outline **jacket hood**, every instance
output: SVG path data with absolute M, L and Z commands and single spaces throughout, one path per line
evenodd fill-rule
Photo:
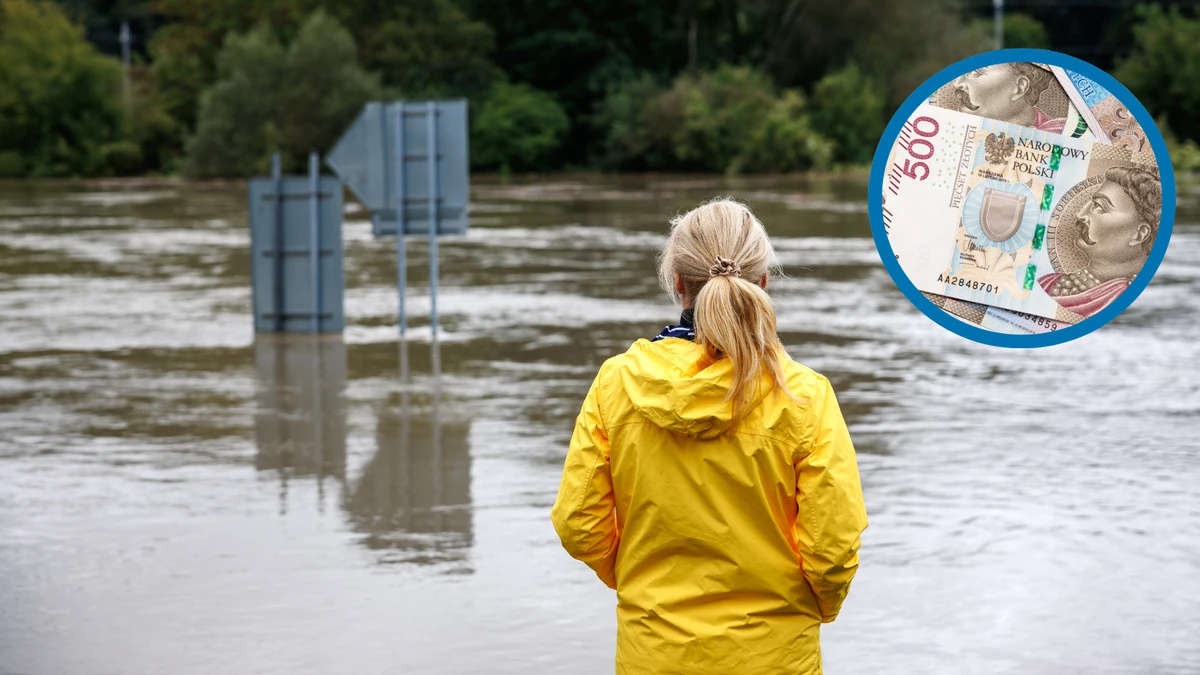
M 687 340 L 670 338 L 654 342 L 642 339 L 634 343 L 620 361 L 617 370 L 624 389 L 639 412 L 657 426 L 688 437 L 702 439 L 715 438 L 729 429 L 733 422 L 733 406 L 726 398 L 733 382 L 732 367 L 728 359 L 713 360 L 702 346 Z M 763 377 L 749 407 L 756 407 L 770 390 L 768 379 Z

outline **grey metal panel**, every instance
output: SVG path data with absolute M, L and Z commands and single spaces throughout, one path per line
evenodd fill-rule
M 267 178 L 251 179 L 249 189 L 254 321 L 255 331 L 272 332 L 276 330 L 277 297 L 282 296 L 282 332 L 313 332 L 314 295 L 310 257 L 310 178 L 306 176 L 290 176 L 282 178 L 284 200 L 274 199 L 274 180 Z M 322 314 L 318 327 L 319 332 L 341 332 L 344 328 L 344 280 L 342 234 L 342 185 L 335 177 L 324 176 L 320 181 L 320 272 L 321 278 L 320 303 Z M 276 276 L 276 207 L 282 203 L 283 268 L 281 276 Z M 282 278 L 282 294 L 277 294 L 277 281 Z
M 373 102 L 365 105 L 363 111 L 326 157 L 326 162 L 368 209 L 379 214 L 374 229 L 375 236 L 395 235 L 397 228 L 396 210 L 399 205 L 393 175 L 396 166 L 393 116 L 400 110 L 398 105 Z M 437 101 L 437 124 L 439 215 L 438 234 L 464 234 L 468 224 L 469 182 L 469 162 L 467 102 L 460 99 Z M 427 234 L 429 230 L 427 147 L 427 123 L 426 102 L 404 102 L 403 126 L 404 130 L 405 208 L 407 234 Z
M 390 208 L 392 191 L 390 139 L 391 135 L 385 114 L 386 104 L 379 102 L 369 102 L 327 155 L 325 162 L 368 210 L 377 211 Z
M 437 111 L 436 119 L 438 158 L 437 174 L 438 212 L 438 234 L 465 234 L 468 224 L 469 180 L 467 105 L 465 100 L 436 101 Z M 405 234 L 429 234 L 429 175 L 425 150 L 427 146 L 428 128 L 425 102 L 407 102 L 404 120 L 406 156 L 405 165 L 407 194 L 405 201 Z M 392 200 L 389 211 L 379 219 L 376 229 L 376 236 L 394 235 L 397 229 L 395 216 L 396 200 Z

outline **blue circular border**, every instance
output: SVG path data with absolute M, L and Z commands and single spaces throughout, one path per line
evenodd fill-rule
M 1007 348 L 1035 348 L 1065 343 L 1088 334 L 1106 324 L 1128 308 L 1147 286 L 1163 260 L 1173 228 L 1176 208 L 1175 176 L 1165 142 L 1152 117 L 1140 102 L 1112 76 L 1086 62 L 1058 52 L 1036 49 L 1006 49 L 972 56 L 941 70 L 916 89 L 899 108 L 887 126 L 876 150 L 871 167 L 868 190 L 868 208 L 873 238 L 884 265 L 895 283 L 911 303 L 930 319 L 953 333 L 978 343 Z M 1053 65 L 1081 73 L 1104 87 L 1126 105 L 1142 126 L 1157 160 L 1163 191 L 1162 211 L 1155 243 L 1141 271 L 1127 289 L 1103 310 L 1079 323 L 1052 332 L 1028 335 L 1014 335 L 995 332 L 962 321 L 950 315 L 922 295 L 897 262 L 885 230 L 882 215 L 882 192 L 888 155 L 904 124 L 922 103 L 940 87 L 957 77 L 978 68 L 1010 62 L 1033 62 Z

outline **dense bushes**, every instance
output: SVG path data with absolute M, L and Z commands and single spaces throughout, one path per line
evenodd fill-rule
M 815 85 L 813 93 L 813 125 L 816 130 L 831 140 L 836 148 L 835 157 L 840 162 L 855 164 L 865 164 L 870 162 L 884 127 L 885 95 L 882 87 L 864 74 L 854 63 L 825 76 Z
M 747 143 L 729 168 L 729 172 L 789 172 L 828 168 L 835 155 L 835 145 L 813 129 L 808 116 L 804 97 L 797 92 L 788 90 L 772 105 L 768 113 L 750 136 Z
M 471 161 L 474 168 L 485 170 L 498 170 L 502 172 L 535 170 L 548 163 L 559 146 L 569 126 L 569 121 L 562 107 L 551 97 L 526 85 L 514 85 L 503 83 L 495 86 L 474 120 L 471 141 Z
M 1047 31 L 1044 25 L 1036 19 L 1027 14 L 1019 13 L 1006 13 L 1003 18 L 1003 47 L 1008 48 L 1033 48 L 1044 49 L 1049 48 L 1050 43 Z
M 202 95 L 196 133 L 188 144 L 187 173 L 198 176 L 250 175 L 267 171 L 272 152 L 281 152 L 285 171 L 303 168 L 309 151 L 326 152 L 367 101 L 380 96 L 379 79 L 358 66 L 353 38 L 338 22 L 319 10 L 310 17 L 286 49 L 266 24 L 245 35 L 231 35 L 218 57 L 218 82 Z
M 793 171 L 827 167 L 833 158 L 833 144 L 814 130 L 803 95 L 791 89 L 778 93 L 765 73 L 744 67 L 724 66 L 707 73 L 681 75 L 668 87 L 659 87 L 647 76 L 634 79 L 610 91 L 599 114 L 600 122 L 610 130 L 605 146 L 605 163 L 612 168 L 649 170 L 733 172 L 752 171 L 764 172 Z
M 126 138 L 126 122 L 120 99 L 121 71 L 117 61 L 100 55 L 85 39 L 81 28 L 72 24 L 58 7 L 29 0 L 0 0 L 0 176 L 52 177 L 113 174 L 123 166 L 136 164 L 140 149 Z

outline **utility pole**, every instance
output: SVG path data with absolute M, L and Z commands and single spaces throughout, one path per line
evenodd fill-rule
M 127 116 L 132 113 L 132 97 L 130 73 L 130 68 L 131 58 L 130 53 L 131 35 L 128 21 L 122 21 L 119 36 L 121 47 L 123 71 L 123 102 Z
M 994 14 L 994 31 L 995 49 L 999 50 L 1003 49 L 1003 0 L 993 0 Z
M 695 70 L 697 61 L 697 46 L 698 24 L 697 18 L 693 15 L 689 20 L 688 29 L 688 68 L 691 72 Z

